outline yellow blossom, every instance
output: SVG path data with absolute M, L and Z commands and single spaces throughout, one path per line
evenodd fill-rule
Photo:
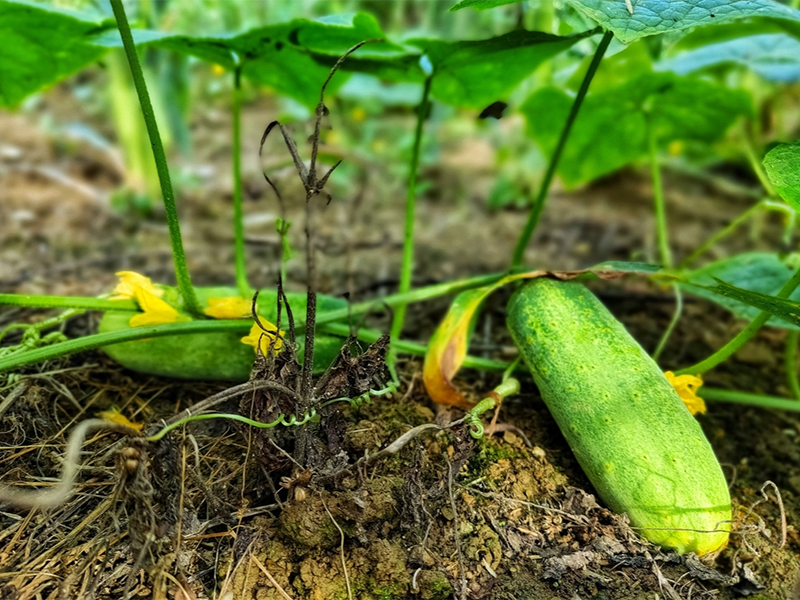
M 118 407 L 112 406 L 109 410 L 101 411 L 98 415 L 101 419 L 139 431 L 143 429 L 145 423 L 136 423 L 131 421 L 124 415 L 120 411 Z
M 240 297 L 230 297 L 226 298 L 210 298 L 208 301 L 209 307 L 204 310 L 204 314 L 216 319 L 241 319 L 249 317 L 251 313 L 251 301 Z
M 123 271 L 115 273 L 120 279 L 118 284 L 112 292 L 114 295 L 110 297 L 111 300 L 128 299 L 132 299 L 136 297 L 136 290 L 143 289 L 160 298 L 163 294 L 163 289 L 157 287 L 152 283 L 151 279 L 138 273 L 130 271 Z
M 191 320 L 186 316 L 181 314 L 173 307 L 166 302 L 140 286 L 136 291 L 135 298 L 143 312 L 135 315 L 130 319 L 129 324 L 132 327 L 151 325 L 156 325 Z
M 698 397 L 696 394 L 697 389 L 703 385 L 702 377 L 690 375 L 680 375 L 676 376 L 673 372 L 668 371 L 664 373 L 667 379 L 674 388 L 689 410 L 692 415 L 706 413 L 706 406 L 702 398 Z
M 279 337 L 275 338 L 276 326 L 262 318 L 261 321 L 266 331 L 260 327 L 258 323 L 254 323 L 248 336 L 241 338 L 242 342 L 255 348 L 260 348 L 261 354 L 266 356 L 272 343 L 273 339 L 275 340 L 273 349 L 276 354 L 281 349 L 283 341 L 282 338 L 284 332 L 280 331 Z
M 225 68 L 218 64 L 214 64 L 213 66 L 212 64 L 212 72 L 215 76 L 219 76 L 224 75 L 226 71 Z

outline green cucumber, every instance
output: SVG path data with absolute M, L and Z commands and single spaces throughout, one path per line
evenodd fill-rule
M 702 555 L 722 549 L 727 544 L 731 515 L 731 500 L 724 474 L 703 431 L 654 361 L 592 293 L 579 283 L 540 278 L 525 284 L 514 293 L 508 307 L 508 327 L 546 403 L 578 461 L 603 501 L 616 513 L 625 513 L 642 536 L 661 547 Z
M 248 380 L 255 358 L 254 348 L 241 342 L 241 338 L 248 332 L 221 332 L 161 337 L 121 343 L 102 348 L 111 358 L 126 368 L 142 373 L 186 379 L 244 382 Z M 342 338 L 325 334 L 317 334 L 315 341 L 314 372 L 323 372 L 339 354 L 343 342 Z M 137 313 L 130 311 L 106 311 L 98 327 L 99 333 L 130 329 L 129 320 Z M 259 297 L 259 315 L 274 324 L 277 316 L 276 298 L 278 294 L 273 290 L 263 290 Z M 200 306 L 207 306 L 209 298 L 237 297 L 239 293 L 235 288 L 221 287 L 206 288 L 200 287 L 195 289 Z M 343 308 L 347 306 L 346 300 L 329 296 L 318 295 L 318 312 L 324 312 Z M 306 304 L 306 294 L 288 293 L 287 297 L 294 315 L 305 316 Z M 304 336 L 298 336 L 298 357 L 302 362 Z M 282 329 L 288 330 L 285 310 L 282 314 Z M 168 288 L 165 293 L 173 301 L 174 289 Z

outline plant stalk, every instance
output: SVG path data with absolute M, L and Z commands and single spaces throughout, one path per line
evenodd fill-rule
M 203 320 L 134 328 L 126 330 L 96 334 L 29 351 L 0 360 L 0 372 L 116 343 L 172 335 L 226 331 L 239 331 L 245 334 L 253 324 L 251 320 Z M 375 308 L 422 301 L 493 283 L 502 278 L 502 273 L 470 278 L 431 286 L 403 294 L 396 294 L 377 300 L 358 303 L 349 308 L 322 313 L 316 317 L 317 324 L 326 326 L 332 322 L 345 320 L 351 315 L 363 314 Z M 9 294 L 0 294 L 0 305 L 70 308 L 117 310 L 137 310 L 136 304 L 129 300 L 112 301 L 95 298 L 67 298 L 55 296 L 28 296 Z M 306 324 L 302 322 L 297 325 L 298 332 L 303 332 Z
M 137 311 L 139 307 L 134 300 L 108 300 L 103 298 L 35 295 L 0 294 L 0 306 L 36 307 L 41 308 L 73 308 L 95 310 L 114 310 Z
M 758 331 L 770 318 L 771 314 L 763 310 L 747 327 L 725 345 L 703 361 L 692 366 L 676 371 L 676 375 L 685 374 L 701 374 L 715 367 L 727 359 L 737 351 L 758 332 Z M 800 284 L 800 266 L 776 295 L 777 298 L 787 299 Z
M 187 267 L 174 195 L 165 154 L 152 106 L 124 8 L 121 0 L 109 0 L 115 16 L 128 60 L 154 156 L 165 208 L 176 274 L 177 286 L 185 308 L 188 313 L 197 318 L 204 318 L 198 304 Z
M 726 237 L 734 231 L 764 205 L 763 200 L 756 203 L 730 222 L 730 223 L 715 234 L 699 247 L 688 257 L 680 263 L 679 268 L 684 268 L 693 262 L 721 240 Z
M 522 265 L 525 251 L 539 222 L 558 164 L 572 128 L 592 80 L 613 37 L 613 32 L 606 31 L 597 48 L 570 110 L 569 114 L 553 154 L 550 159 L 539 193 L 536 198 L 525 226 L 515 248 L 512 259 L 512 268 Z
M 433 75 L 429 75 L 425 81 L 421 101 L 417 109 L 417 119 L 409 171 L 405 218 L 404 240 L 399 290 L 400 294 L 410 292 L 413 270 L 416 185 L 424 123 L 427 117 L 429 104 L 429 98 Z M 390 332 L 391 340 L 399 339 L 402 333 L 406 311 L 406 304 L 400 304 L 395 307 L 395 311 Z M 393 350 L 390 350 L 388 362 L 392 366 L 395 361 Z
M 672 285 L 675 294 L 676 304 L 675 310 L 672 318 L 660 341 L 652 355 L 653 360 L 658 361 L 661 354 L 676 326 L 680 319 L 683 308 L 683 300 L 681 291 L 679 285 L 676 283 Z
M 243 213 L 243 198 L 241 164 L 241 65 L 236 65 L 233 74 L 234 80 L 232 104 L 233 115 L 232 120 L 233 203 L 234 233 L 235 273 L 237 287 L 241 296 L 245 298 L 251 297 L 253 292 L 249 284 L 246 270 Z
M 663 266 L 668 268 L 672 268 L 672 258 L 669 240 L 668 228 L 663 187 L 656 140 L 654 130 L 649 122 L 647 128 L 649 153 L 653 190 L 654 205 L 656 218 L 657 234 L 657 239 L 659 250 L 660 259 Z

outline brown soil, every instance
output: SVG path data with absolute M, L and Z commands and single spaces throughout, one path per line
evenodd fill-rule
M 6 507 L 0 512 L 0 598 L 176 598 L 333 599 L 470 598 L 515 599 L 751 597 L 777 599 L 799 596 L 800 420 L 796 414 L 714 403 L 700 422 L 725 467 L 740 522 L 728 548 L 711 563 L 663 552 L 641 540 L 623 519 L 600 505 L 530 380 L 524 380 L 522 395 L 503 404 L 499 421 L 512 427 L 476 443 L 464 427 L 421 434 L 397 454 L 328 477 L 324 470 L 285 478 L 273 473 L 273 494 L 256 434 L 220 420 L 195 423 L 154 445 L 108 433 L 88 439 L 74 497 L 56 509 L 24 511 Z M 44 132 L 35 122 L 43 114 L 98 121 L 99 115 L 85 115 L 66 90 L 56 90 L 30 115 L 0 114 L 0 292 L 96 295 L 110 290 L 118 270 L 137 270 L 168 284 L 173 274 L 163 221 L 123 215 L 109 208 L 109 196 L 122 179 L 116 156 Z M 0 482 L 27 487 L 46 484 L 60 471 L 66 437 L 77 422 L 115 405 L 135 421 L 155 423 L 226 387 L 222 384 L 181 382 L 128 372 L 93 351 L 0 377 Z M 433 190 L 419 203 L 417 285 L 504 269 L 525 213 L 513 210 L 487 213 L 484 201 L 495 171 L 491 147 L 473 130 L 457 138 L 439 130 L 443 159 L 421 175 Z M 551 268 L 577 268 L 612 259 L 646 258 L 654 256 L 649 184 L 645 174 L 630 170 L 580 191 L 555 190 L 527 262 Z M 401 247 L 402 184 L 386 169 L 371 170 L 366 185 L 339 184 L 322 221 L 321 290 L 336 294 L 351 290 L 356 301 L 395 290 Z M 202 186 L 183 185 L 179 197 L 191 272 L 199 286 L 232 282 L 228 122 L 222 106 L 194 119 L 196 157 L 174 168 L 203 175 Z M 401 390 L 359 408 L 331 408 L 316 425 L 328 465 L 349 465 L 380 450 L 411 428 L 429 422 L 448 423 L 462 414 L 435 409 L 422 386 L 419 360 L 401 362 Z M 253 285 L 272 285 L 277 274 L 276 206 L 258 171 L 257 143 L 274 107 L 261 102 L 248 105 L 244 115 L 249 268 Z M 724 195 L 707 183 L 668 171 L 666 181 L 674 251 L 680 256 L 750 205 L 747 196 Z M 674 309 L 671 295 L 645 281 L 595 284 L 594 290 L 648 351 L 653 349 Z M 785 396 L 781 330 L 766 328 L 750 346 L 705 378 L 709 385 Z M 662 358 L 664 369 L 693 363 L 724 343 L 742 324 L 706 301 L 688 299 L 683 317 Z M 474 352 L 507 360 L 515 351 L 503 327 L 505 294 L 492 296 L 476 328 Z M 411 307 L 405 337 L 425 341 L 448 304 L 445 299 Z M 775 248 L 781 223 L 767 219 L 760 233 L 732 238 L 716 255 L 754 248 Z M 767 480 L 780 490 L 788 525 L 786 546 L 778 548 L 781 513 L 773 497 L 747 513 Z M 464 371 L 459 382 L 477 398 L 497 383 L 496 375 Z M 39 320 L 46 312 L 30 309 L 3 309 L 0 324 Z M 91 313 L 71 319 L 65 333 L 75 337 L 93 330 L 98 316 Z M 301 252 L 289 264 L 290 288 L 304 289 L 304 260 Z M 286 168 L 278 178 L 287 197 L 298 197 L 294 175 Z M 520 123 L 512 119 L 499 122 L 507 135 L 519 135 Z M 294 248 L 302 248 L 301 226 L 292 229 Z M 288 217 L 299 225 L 301 208 L 296 202 Z M 376 316 L 370 324 L 385 326 L 387 317 Z M 235 412 L 238 400 L 219 408 Z

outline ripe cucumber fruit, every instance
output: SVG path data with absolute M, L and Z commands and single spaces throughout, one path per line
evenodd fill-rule
M 513 294 L 508 307 L 508 327 L 548 407 L 585 473 L 605 503 L 617 513 L 626 513 L 641 535 L 657 545 L 684 553 L 708 554 L 726 547 L 732 506 L 725 477 L 710 445 L 698 424 L 654 361 L 592 293 L 579 283 L 540 278 L 526 283 Z
M 255 358 L 254 348 L 241 342 L 241 338 L 248 332 L 224 331 L 152 338 L 111 345 L 102 348 L 110 357 L 123 366 L 138 372 L 183 379 L 212 380 L 243 382 L 248 380 Z M 325 334 L 317 334 L 315 342 L 314 373 L 324 372 L 338 355 L 343 343 L 343 338 Z M 106 311 L 103 316 L 98 327 L 99 333 L 131 329 L 128 321 L 137 313 L 132 311 Z M 259 315 L 274 324 L 277 317 L 277 293 L 273 290 L 262 290 L 259 297 Z M 194 289 L 201 306 L 207 306 L 209 298 L 224 298 L 238 296 L 236 288 L 220 287 L 199 287 Z M 345 308 L 347 304 L 346 300 L 320 294 L 316 300 L 319 313 Z M 286 293 L 294 315 L 305 317 L 307 295 L 298 293 Z M 298 357 L 302 362 L 304 336 L 298 336 Z M 286 311 L 282 313 L 282 329 L 288 330 Z M 167 295 L 176 294 L 175 289 L 167 288 Z

